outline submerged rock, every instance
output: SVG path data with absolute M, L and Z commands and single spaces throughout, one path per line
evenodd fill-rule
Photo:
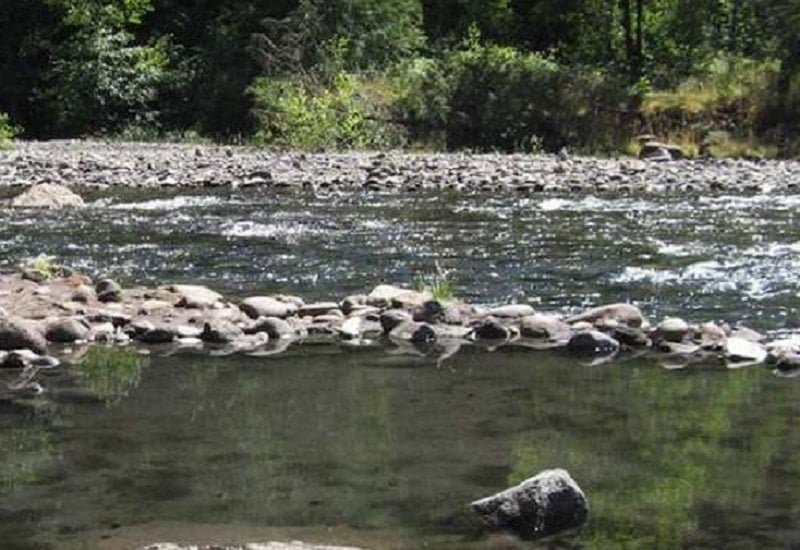
M 609 355 L 617 352 L 619 348 L 619 342 L 602 332 L 589 330 L 576 333 L 570 339 L 567 344 L 567 349 L 570 353 L 581 356 L 592 356 Z
M 511 336 L 510 330 L 497 319 L 493 317 L 488 317 L 483 320 L 473 329 L 472 333 L 475 339 L 489 341 L 503 341 L 508 340 Z
M 11 200 L 11 206 L 21 208 L 38 208 L 57 209 L 67 207 L 84 207 L 85 203 L 81 197 L 71 191 L 66 187 L 61 185 L 44 183 L 32 186 L 22 193 Z
M 543 537 L 582 525 L 588 515 L 588 502 L 583 492 L 567 471 L 559 468 L 542 472 L 516 486 L 494 495 L 471 503 L 471 509 L 482 518 L 486 525 L 493 529 L 513 532 L 523 538 L 528 539 Z

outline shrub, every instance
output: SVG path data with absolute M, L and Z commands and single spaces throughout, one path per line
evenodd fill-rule
M 610 81 L 599 72 L 565 68 L 541 55 L 521 52 L 513 48 L 481 44 L 473 32 L 466 45 L 445 55 L 441 60 L 415 60 L 404 65 L 405 74 L 399 77 L 400 97 L 397 102 L 398 112 L 416 131 L 444 141 L 448 149 L 465 149 L 515 151 L 555 150 L 567 145 L 578 148 L 611 148 L 623 138 L 616 133 L 625 126 L 615 120 L 627 100 L 626 88 Z
M 258 78 L 250 89 L 254 98 L 255 112 L 259 125 L 255 138 L 257 144 L 277 147 L 317 150 L 361 149 L 383 148 L 398 144 L 401 137 L 384 121 L 380 120 L 378 113 L 382 100 L 380 90 L 368 97 L 369 85 L 346 73 L 340 71 L 327 83 L 287 78 Z
M 16 130 L 12 125 L 9 117 L 7 114 L 0 112 L 0 149 L 9 147 L 11 139 L 16 135 Z
M 65 133 L 72 135 L 114 132 L 132 125 L 141 126 L 151 124 L 155 121 L 157 112 L 155 106 L 161 86 L 167 80 L 168 44 L 166 40 L 147 46 L 132 45 L 133 36 L 128 31 L 101 29 L 87 33 L 80 32 L 54 63 L 50 74 L 51 84 L 46 97 L 55 110 L 58 127 Z

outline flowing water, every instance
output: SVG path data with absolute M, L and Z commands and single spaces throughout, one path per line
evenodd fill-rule
M 730 371 L 712 364 L 677 373 L 635 356 L 593 369 L 558 354 L 468 349 L 443 362 L 372 349 L 324 347 L 297 348 L 280 357 L 258 358 L 185 355 L 89 359 L 49 377 L 45 396 L 32 401 L 0 403 L 0 548 L 132 548 L 160 540 L 195 542 L 298 539 L 375 548 L 525 548 L 531 544 L 486 534 L 464 505 L 551 466 L 567 468 L 590 497 L 590 519 L 582 529 L 547 543 L 560 548 L 791 548 L 800 546 L 800 390 L 797 379 L 776 377 L 764 367 Z M 88 210 L 32 214 L 0 211 L 0 268 L 11 268 L 41 253 L 96 276 L 109 274 L 127 283 L 201 282 L 237 296 L 266 292 L 296 293 L 309 298 L 337 298 L 367 290 L 379 281 L 404 282 L 434 273 L 436 264 L 449 271 L 456 295 L 478 303 L 532 302 L 539 309 L 565 312 L 607 301 L 634 301 L 653 319 L 676 314 L 691 320 L 738 321 L 775 335 L 795 333 L 800 322 L 800 226 L 796 215 L 800 196 L 633 197 L 499 197 L 480 195 L 371 195 L 317 197 L 238 192 L 221 195 L 98 198 Z

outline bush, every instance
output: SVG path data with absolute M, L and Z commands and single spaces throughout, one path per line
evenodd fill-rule
M 627 99 L 625 87 L 609 81 L 598 71 L 593 72 L 576 69 L 566 69 L 541 55 L 521 52 L 512 48 L 480 44 L 474 33 L 465 46 L 449 53 L 440 60 L 415 60 L 404 65 L 406 74 L 399 78 L 400 97 L 396 105 L 400 116 L 408 120 L 415 132 L 428 135 L 433 141 L 443 140 L 448 149 L 463 149 L 517 151 L 555 150 L 567 145 L 578 148 L 610 149 L 623 138 L 616 134 L 625 126 L 614 118 L 624 111 L 623 107 Z
M 364 149 L 379 149 L 399 144 L 401 135 L 380 118 L 381 103 L 384 99 L 380 91 L 368 97 L 369 85 L 346 73 L 340 72 L 327 84 L 288 78 L 258 78 L 251 88 L 259 127 L 254 139 L 257 144 L 285 148 L 317 150 Z
M 7 148 L 10 144 L 11 139 L 15 136 L 16 132 L 14 127 L 12 125 L 9 117 L 7 114 L 0 112 L 0 149 Z
M 160 91 L 168 79 L 168 42 L 164 40 L 148 46 L 132 45 L 133 36 L 126 31 L 101 29 L 87 33 L 80 32 L 54 63 L 50 76 L 50 85 L 45 97 L 52 107 L 60 133 L 78 135 L 118 132 L 129 126 L 145 126 L 154 124 L 158 113 L 156 104 Z

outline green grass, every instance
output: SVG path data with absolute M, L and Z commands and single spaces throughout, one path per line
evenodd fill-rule
M 437 260 L 435 263 L 435 272 L 429 275 L 417 274 L 413 277 L 412 288 L 417 291 L 422 292 L 426 291 L 431 293 L 433 299 L 441 303 L 449 302 L 455 299 L 452 283 L 449 279 L 449 275 L 446 271 L 442 269 Z
M 11 141 L 15 136 L 17 132 L 12 124 L 8 115 L 4 113 L 0 112 L 0 149 L 6 149 L 10 147 Z

